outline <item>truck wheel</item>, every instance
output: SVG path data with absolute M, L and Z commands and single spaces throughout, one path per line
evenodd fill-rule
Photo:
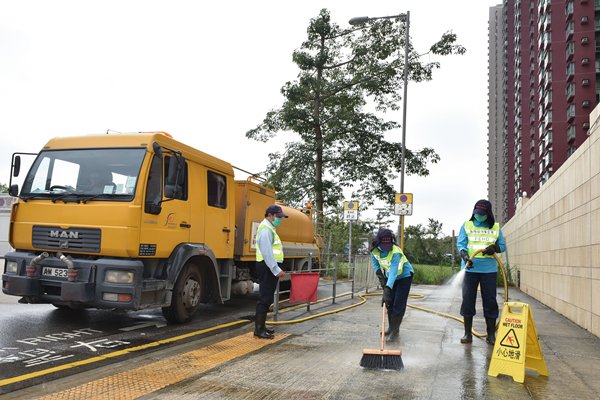
M 170 306 L 162 308 L 163 314 L 167 321 L 173 323 L 182 323 L 190 321 L 198 309 L 200 302 L 202 290 L 202 278 L 197 266 L 193 264 L 187 264 L 180 273 L 174 287 Z

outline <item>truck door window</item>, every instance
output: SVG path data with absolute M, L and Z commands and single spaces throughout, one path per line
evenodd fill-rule
M 226 209 L 227 207 L 227 191 L 226 178 L 224 175 L 216 173 L 212 171 L 208 171 L 208 177 L 207 181 L 208 185 L 208 205 L 214 207 Z

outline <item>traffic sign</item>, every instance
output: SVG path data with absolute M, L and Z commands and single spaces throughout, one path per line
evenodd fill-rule
M 343 214 L 344 220 L 349 221 L 359 220 L 358 219 L 358 211 L 359 205 L 358 201 L 345 201 L 344 204 L 344 210 Z
M 412 211 L 413 195 L 412 193 L 399 193 L 395 195 L 395 202 L 394 215 L 412 215 Z

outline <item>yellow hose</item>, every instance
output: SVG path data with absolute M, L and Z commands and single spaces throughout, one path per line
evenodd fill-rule
M 382 293 L 370 293 L 368 294 L 357 294 L 361 298 L 360 302 L 333 310 L 312 315 L 307 317 L 294 320 L 276 321 L 266 321 L 266 324 L 271 325 L 280 325 L 293 324 L 307 321 L 315 318 L 340 312 L 365 304 L 367 300 L 366 297 L 376 296 L 380 296 Z M 464 324 L 464 320 L 460 318 L 450 314 L 410 304 L 406 306 L 416 309 L 453 319 Z M 506 272 L 502 263 L 497 255 L 493 253 L 493 257 L 495 258 L 502 273 L 504 286 L 504 301 L 508 302 L 508 288 Z M 306 303 L 288 307 L 287 307 L 278 312 L 282 313 L 299 308 L 306 307 Z M 421 294 L 409 294 L 409 298 L 418 299 L 422 299 L 426 297 Z M 480 338 L 486 337 L 488 335 L 472 330 L 473 335 Z M 310 304 L 317 304 L 332 299 L 332 296 L 321 299 L 316 302 Z M 351 294 L 351 292 L 346 292 L 336 296 L 340 297 L 346 296 Z M 472 257 L 474 257 L 484 250 L 477 250 Z M 284 300 L 279 303 L 288 301 L 289 300 Z M 498 328 L 499 321 L 496 326 Z

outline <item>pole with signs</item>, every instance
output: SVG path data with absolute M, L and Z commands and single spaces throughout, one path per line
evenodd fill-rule
M 352 221 L 358 220 L 358 213 L 359 205 L 358 201 L 344 201 L 344 220 L 349 222 L 349 232 L 348 255 L 348 269 L 350 268 L 351 262 L 352 235 Z
M 404 216 L 408 215 L 412 215 L 413 207 L 413 193 L 398 193 L 395 197 L 395 205 L 394 214 L 400 216 L 400 225 L 399 229 L 400 241 L 400 247 L 403 252 L 404 250 Z

